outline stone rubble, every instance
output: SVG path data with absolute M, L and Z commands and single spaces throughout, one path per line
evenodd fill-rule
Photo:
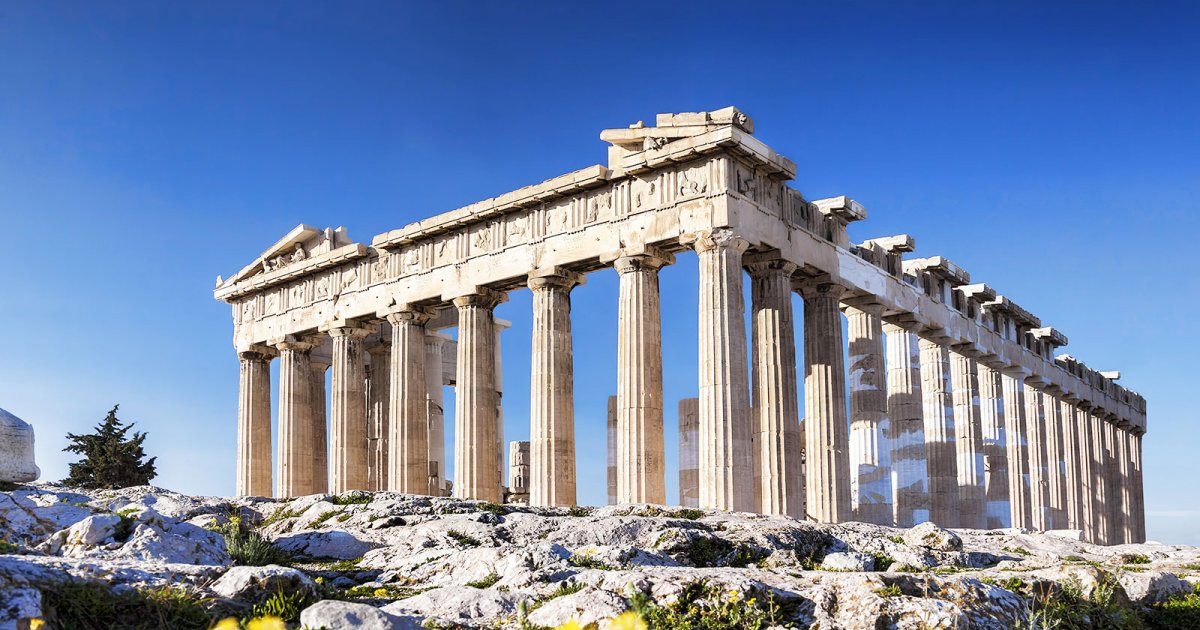
M 71 579 L 101 580 L 115 588 L 182 587 L 234 609 L 247 610 L 279 590 L 321 598 L 303 612 L 302 621 L 314 628 L 415 628 L 426 622 L 474 627 L 518 627 L 521 616 L 532 625 L 553 627 L 571 620 L 602 623 L 623 611 L 634 592 L 647 593 L 655 602 L 668 603 L 696 581 L 739 593 L 773 593 L 787 603 L 795 627 L 895 628 L 918 627 L 1010 628 L 1024 623 L 1031 607 L 1027 598 L 1002 586 L 1015 578 L 1027 584 L 1075 581 L 1086 596 L 1105 579 L 1115 581 L 1122 597 L 1139 606 L 1191 591 L 1200 581 L 1200 548 L 1152 543 L 1100 546 L 1072 538 L 1017 529 L 949 531 L 926 522 L 907 530 L 863 523 L 815 524 L 784 517 L 634 505 L 582 509 L 512 506 L 384 492 L 305 496 L 293 499 L 191 497 L 151 487 L 88 492 L 40 483 L 0 494 L 0 529 L 11 546 L 0 557 L 0 630 L 41 614 L 41 591 Z M 295 566 L 233 566 L 223 539 L 207 527 L 227 521 L 238 514 L 268 539 L 297 557 Z

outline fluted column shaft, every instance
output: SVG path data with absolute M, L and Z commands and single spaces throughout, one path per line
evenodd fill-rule
M 368 490 L 367 467 L 367 423 L 365 367 L 363 355 L 363 339 L 370 333 L 365 328 L 355 326 L 334 327 L 328 331 L 332 339 L 332 391 L 330 413 L 331 420 L 330 439 L 331 446 L 330 465 L 332 475 L 330 487 L 332 492 L 339 493 L 349 490 Z
M 454 487 L 456 497 L 500 502 L 500 454 L 497 448 L 500 433 L 496 379 L 496 338 L 493 309 L 507 297 L 496 291 L 481 288 L 480 292 L 456 298 L 454 302 L 459 314 L 455 410 L 455 455 L 456 469 Z
M 527 281 L 533 296 L 530 414 L 530 506 L 570 506 L 576 504 L 576 478 L 573 385 L 573 360 L 570 291 L 582 278 L 576 274 L 554 269 L 551 273 L 533 276 Z
M 1132 543 L 1135 539 L 1132 482 L 1133 475 L 1132 466 L 1132 457 L 1128 438 L 1130 435 L 1125 426 L 1117 426 L 1116 431 L 1116 437 L 1118 465 L 1121 529 L 1117 539 L 1123 543 Z
M 443 395 L 443 338 L 440 334 L 427 330 L 424 337 L 425 359 L 425 390 L 428 436 L 428 444 L 429 488 L 428 493 L 432 496 L 443 496 L 447 475 L 445 451 L 444 404 Z
M 1030 487 L 1031 528 L 1043 531 L 1051 528 L 1048 479 L 1049 471 L 1047 444 L 1047 423 L 1042 401 L 1042 392 L 1028 381 L 1025 386 L 1027 456 L 1029 461 Z
M 1131 454 L 1133 462 L 1133 482 L 1134 512 L 1133 516 L 1134 524 L 1134 538 L 1132 542 L 1141 543 L 1146 541 L 1143 464 L 1142 434 L 1138 432 L 1130 432 Z
M 792 305 L 791 276 L 797 266 L 781 259 L 768 262 L 757 262 L 746 266 L 752 278 L 753 383 L 756 441 L 760 471 L 760 512 L 767 514 L 780 514 L 803 519 L 799 494 L 803 492 L 799 453 L 788 451 L 789 435 L 799 430 L 794 327 Z
M 1083 403 L 1075 403 L 1073 413 L 1077 437 L 1078 479 L 1078 489 L 1080 505 L 1079 521 L 1076 526 L 1083 531 L 1084 540 L 1095 543 L 1095 520 L 1096 516 L 1095 485 L 1096 469 L 1093 462 L 1092 447 L 1095 438 L 1093 434 L 1088 410 L 1090 405 Z
M 949 350 L 945 345 L 933 340 L 920 338 L 922 394 L 926 455 L 928 470 L 931 520 L 944 527 L 958 527 L 958 483 L 956 437 L 954 411 L 950 388 Z
M 1011 522 L 1011 511 L 1009 495 L 1008 461 L 1003 392 L 1000 372 L 987 365 L 978 362 L 980 393 L 980 413 L 985 469 L 984 479 L 986 503 L 986 528 L 991 529 L 1009 527 Z
M 255 351 L 238 353 L 240 373 L 238 412 L 237 473 L 236 482 L 238 496 L 272 496 L 271 428 L 270 355 Z
M 887 398 L 884 335 L 882 325 L 882 305 L 865 305 L 845 308 L 848 324 L 849 382 L 851 484 L 854 501 L 854 520 L 890 526 L 893 522 L 891 447 L 889 437 L 890 425 L 887 413 Z
M 1006 434 L 1006 448 L 1008 456 L 1008 474 L 1010 517 L 1011 526 L 1029 528 L 1033 526 L 1031 502 L 1029 450 L 1027 440 L 1026 406 L 1025 395 L 1024 374 L 1019 371 L 1004 371 L 1001 378 L 1004 401 L 1004 415 Z
M 985 473 L 978 365 L 971 350 L 959 348 L 950 351 L 957 457 L 959 515 L 959 527 L 982 529 L 987 527 L 984 477 Z
M 371 358 L 368 374 L 368 426 L 367 433 L 369 462 L 368 467 L 368 485 L 371 490 L 379 491 L 388 489 L 388 440 L 390 385 L 390 345 L 379 343 L 367 348 Z
M 312 468 L 315 436 L 311 435 L 312 397 L 312 369 L 310 365 L 309 352 L 314 344 L 291 338 L 274 343 L 280 354 L 279 383 L 278 455 L 277 460 L 278 497 L 295 497 L 312 493 Z
M 428 421 L 426 401 L 424 325 L 432 315 L 427 309 L 412 307 L 400 307 L 386 314 L 387 321 L 392 325 L 392 351 L 389 369 L 390 389 L 388 435 L 389 461 L 388 490 L 413 494 L 426 494 L 428 490 Z M 460 336 L 462 333 L 462 322 L 460 316 Z
M 309 434 L 313 437 L 313 453 L 311 493 L 326 493 L 329 489 L 329 429 L 326 384 L 326 372 L 331 365 L 310 356 L 310 380 L 312 408 L 309 418 L 311 425 Z
M 616 407 L 616 503 L 665 503 L 665 454 L 663 420 L 663 393 L 661 323 L 658 272 L 670 259 L 651 255 L 638 255 L 619 258 L 613 262 L 619 277 L 618 363 Z
M 1121 533 L 1124 526 L 1121 508 L 1120 471 L 1119 460 L 1119 447 L 1117 443 L 1117 429 L 1111 416 L 1106 414 L 1102 423 L 1104 428 L 1105 436 L 1105 472 L 1106 510 L 1109 515 L 1106 532 L 1106 544 L 1119 544 L 1123 542 Z
M 678 407 L 679 449 L 679 505 L 686 507 L 699 507 L 699 444 L 698 440 L 699 424 L 698 398 L 687 398 L 679 400 Z
M 1060 420 L 1063 432 L 1062 453 L 1064 468 L 1066 528 L 1084 530 L 1084 507 L 1082 499 L 1086 482 L 1083 477 L 1083 462 L 1079 456 L 1080 436 L 1078 429 L 1076 399 L 1070 396 L 1064 396 L 1059 399 Z
M 822 523 L 847 522 L 852 516 L 850 494 L 849 441 L 847 423 L 846 378 L 842 329 L 839 302 L 844 290 L 840 285 L 820 279 L 806 282 L 801 287 L 804 305 L 806 501 L 809 518 Z
M 699 234 L 692 244 L 699 258 L 699 460 L 700 506 L 704 508 L 753 512 L 759 509 L 755 499 L 752 439 L 753 425 L 750 406 L 745 314 L 744 309 L 742 255 L 749 243 L 729 230 L 721 229 Z
M 1065 444 L 1067 437 L 1063 421 L 1061 403 L 1057 396 L 1047 390 L 1042 390 L 1042 405 L 1045 424 L 1047 459 L 1047 475 L 1048 529 L 1064 529 L 1068 527 L 1067 490 L 1066 482 L 1067 478 L 1065 453 L 1067 448 Z
M 920 352 L 916 335 L 907 329 L 887 323 L 883 328 L 886 335 L 887 361 L 888 413 L 891 430 L 891 448 L 893 501 L 895 506 L 895 526 L 910 527 L 930 519 L 930 514 L 924 429 L 924 415 L 920 371 Z
M 1089 423 L 1091 427 L 1092 439 L 1090 447 L 1093 470 L 1093 500 L 1094 520 L 1092 540 L 1098 544 L 1110 544 L 1111 506 L 1108 499 L 1108 473 L 1109 463 L 1107 455 L 1108 441 L 1106 425 L 1101 414 L 1101 410 L 1093 408 L 1089 414 Z

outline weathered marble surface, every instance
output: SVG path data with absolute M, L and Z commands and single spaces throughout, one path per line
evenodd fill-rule
M 35 481 L 40 475 L 40 469 L 35 465 L 34 446 L 35 437 L 33 427 L 7 411 L 0 409 L 0 482 L 8 482 L 21 483 Z

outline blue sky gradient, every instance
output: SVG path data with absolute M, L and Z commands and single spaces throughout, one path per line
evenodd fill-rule
M 850 226 L 853 240 L 909 232 L 923 255 L 946 256 L 1071 337 L 1069 352 L 1097 369 L 1121 369 L 1122 383 L 1148 398 L 1150 431 L 1145 440 L 1147 522 L 1151 539 L 1200 544 L 1200 484 L 1196 484 L 1196 321 L 1200 289 L 1194 270 L 1200 200 L 1200 6 L 1193 3 L 1033 2 L 788 3 L 772 7 L 733 3 L 310 3 L 8 2 L 0 5 L 0 217 L 7 236 L 0 247 L 0 406 L 35 424 L 43 476 L 56 480 L 66 475 L 65 433 L 87 431 L 118 401 L 122 417 L 149 431 L 148 451 L 159 456 L 159 485 L 191 493 L 226 494 L 233 492 L 237 372 L 228 307 L 211 299 L 214 277 L 234 273 L 294 225 L 346 226 L 355 240 L 606 159 L 598 132 L 663 113 L 737 106 L 756 120 L 757 136 L 798 164 L 796 186 L 810 198 L 847 194 L 867 206 L 869 220 Z M 580 501 L 604 501 L 604 400 L 615 389 L 616 279 L 612 271 L 594 274 L 574 295 Z M 663 270 L 669 497 L 675 497 L 674 401 L 696 393 L 695 257 Z M 521 290 L 497 311 L 515 324 L 505 335 L 504 400 L 508 439 L 527 438 L 530 296 Z

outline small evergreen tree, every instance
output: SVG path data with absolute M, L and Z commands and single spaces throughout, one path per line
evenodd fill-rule
M 81 461 L 70 464 L 68 477 L 62 483 L 83 488 L 104 489 L 114 489 L 148 484 L 156 475 L 154 456 L 143 462 L 145 455 L 142 445 L 146 436 L 144 432 L 134 432 L 131 439 L 124 438 L 134 423 L 127 425 L 118 420 L 116 413 L 119 405 L 115 405 L 104 420 L 97 425 L 95 433 L 86 435 L 67 434 L 67 439 L 73 443 L 63 450 L 85 456 Z

